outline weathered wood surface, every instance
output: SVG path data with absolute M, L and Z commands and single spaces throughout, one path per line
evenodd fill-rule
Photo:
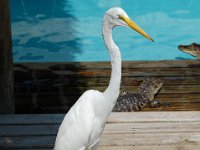
M 9 4 L 9 0 L 0 0 L 0 45 L 0 114 L 13 113 L 14 113 L 15 110 L 13 109 L 15 108 L 13 96 L 13 83 L 12 56 L 12 49 L 11 32 L 10 21 Z
M 90 89 L 96 89 L 102 91 L 105 89 L 108 84 L 110 77 L 110 62 L 84 62 L 80 63 L 17 63 L 14 68 L 15 72 L 15 89 L 16 107 L 17 113 L 51 113 L 66 112 L 75 102 L 84 91 Z M 148 78 L 159 78 L 163 80 L 163 86 L 156 98 L 162 102 L 162 107 L 158 108 L 147 108 L 143 111 L 168 111 L 200 110 L 200 61 L 196 60 L 183 60 L 177 61 L 141 61 L 123 62 L 122 79 L 121 88 L 131 92 L 135 92 L 142 81 Z
M 166 150 L 178 150 L 183 149 L 190 150 L 199 150 L 200 146 L 200 111 L 186 111 L 178 112 L 172 111 L 174 112 L 144 112 L 122 113 L 112 113 L 108 119 L 107 123 L 100 142 L 99 150 L 149 150 L 153 149 Z M 34 115 L 29 115 L 0 115 L 0 149 L 15 150 L 15 149 L 48 150 L 52 149 L 55 139 L 58 128 L 65 114 L 52 114 Z

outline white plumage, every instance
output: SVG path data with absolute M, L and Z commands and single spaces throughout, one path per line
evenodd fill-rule
M 89 90 L 84 93 L 77 101 L 72 107 L 66 115 L 60 127 L 57 135 L 54 150 L 86 150 L 90 148 L 93 150 L 96 150 L 98 145 L 100 136 L 102 133 L 106 123 L 107 118 L 111 112 L 119 94 L 120 85 L 121 77 L 121 57 L 119 49 L 112 39 L 112 29 L 116 26 L 124 26 L 132 28 L 147 38 L 153 41 L 148 35 L 133 22 L 129 18 L 127 14 L 120 8 L 112 8 L 107 11 L 104 16 L 103 21 L 102 32 L 105 44 L 110 54 L 112 69 L 110 82 L 107 89 L 103 93 L 96 90 Z

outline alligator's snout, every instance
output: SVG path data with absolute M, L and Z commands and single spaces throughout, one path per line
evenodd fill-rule
M 178 48 L 180 50 L 193 56 L 197 58 L 198 59 L 200 59 L 200 44 L 194 43 L 193 43 L 189 45 L 179 45 Z
M 179 44 L 178 49 L 183 50 L 188 48 L 188 46 L 186 45 L 180 45 Z

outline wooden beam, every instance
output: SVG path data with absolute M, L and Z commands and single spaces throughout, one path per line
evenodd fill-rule
M 13 89 L 13 74 L 12 67 L 13 63 L 12 58 L 12 48 L 11 31 L 9 5 L 9 0 L 0 0 L 0 45 L 0 113 L 3 114 L 10 113 L 14 113 L 15 110 Z

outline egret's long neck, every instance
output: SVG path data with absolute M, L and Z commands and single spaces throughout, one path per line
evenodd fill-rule
M 109 96 L 110 100 L 114 105 L 116 101 L 119 94 L 121 78 L 121 55 L 119 49 L 115 43 L 114 42 L 112 36 L 112 29 L 113 27 L 105 20 L 104 19 L 102 31 L 105 44 L 110 54 L 112 70 L 111 71 L 111 75 L 110 82 L 108 87 L 105 91 L 104 93 L 108 96 Z

